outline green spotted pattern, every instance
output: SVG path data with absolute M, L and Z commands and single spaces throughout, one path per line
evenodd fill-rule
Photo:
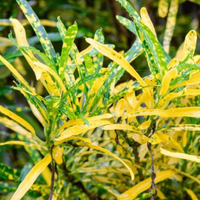
M 98 108 L 91 113 L 91 116 L 95 116 L 98 115 L 108 107 L 108 105 L 112 104 L 114 102 L 124 96 L 129 92 L 132 91 L 136 91 L 140 89 L 142 89 L 142 87 L 140 86 L 136 87 L 134 84 L 130 87 L 129 85 L 129 87 L 125 87 L 123 90 L 109 98 L 109 100 L 104 103 L 104 105 Z
M 65 34 L 64 42 L 63 43 L 61 55 L 60 59 L 59 74 L 62 80 L 64 77 L 64 73 L 66 69 L 68 59 L 70 50 L 71 49 L 77 33 L 78 29 L 77 25 L 75 22 L 73 25 L 68 28 Z
M 17 181 L 19 179 L 20 171 L 16 169 L 14 169 L 5 165 L 2 163 L 0 163 L 0 177 L 4 179 L 9 180 Z
M 170 7 L 168 15 L 166 27 L 164 35 L 163 45 L 164 49 L 168 54 L 169 52 L 170 43 L 173 35 L 173 34 L 175 27 L 176 21 L 176 17 L 178 10 L 178 0 L 171 0 Z
M 164 75 L 167 69 L 166 59 L 162 48 L 158 41 L 157 40 L 155 36 L 147 26 L 146 26 L 142 23 L 137 23 L 136 26 L 138 29 L 142 34 L 149 48 L 153 55 L 154 61 L 156 65 L 157 69 L 155 70 L 157 71 L 162 75 L 160 76 L 164 76 Z M 139 34 L 138 35 L 139 37 Z
M 27 2 L 26 0 L 16 0 L 23 12 L 29 22 L 34 30 L 48 58 L 56 65 L 55 57 L 56 59 L 56 53 L 51 42 L 48 37 L 48 35 L 46 31 L 35 13 Z
M 7 183 L 0 181 L 0 189 L 1 193 L 15 192 L 17 188 L 17 185 L 9 183 L 5 182 Z
M 137 12 L 135 10 L 127 0 L 115 0 L 117 1 L 121 4 L 122 8 L 123 6 L 129 14 L 130 16 L 131 17 L 135 19 L 140 20 L 141 19 Z

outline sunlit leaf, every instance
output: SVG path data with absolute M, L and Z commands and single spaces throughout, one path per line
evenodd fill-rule
M 171 156 L 172 157 L 184 159 L 192 161 L 199 163 L 200 163 L 200 157 L 198 156 L 191 155 L 187 154 L 174 152 L 168 151 L 162 148 L 160 148 L 161 153 L 167 156 Z
M 0 113 L 1 113 L 9 117 L 26 128 L 27 129 L 32 133 L 35 134 L 35 130 L 34 129 L 30 124 L 20 117 L 14 113 L 9 110 L 5 108 L 0 105 Z
M 83 146 L 89 147 L 103 152 L 107 155 L 111 156 L 115 158 L 121 162 L 122 164 L 123 162 L 123 165 L 127 168 L 131 175 L 131 179 L 134 180 L 134 176 L 135 177 L 133 172 L 131 168 L 120 158 L 114 154 L 110 152 L 110 151 L 106 149 L 92 144 L 86 143 L 77 143 L 78 145 Z
M 132 200 L 138 196 L 140 194 L 146 190 L 150 188 L 151 184 L 151 178 L 149 178 L 147 179 L 143 181 L 142 181 L 130 189 L 120 195 L 118 199 L 121 200 Z M 171 170 L 166 170 L 168 171 L 163 171 L 156 174 L 155 184 L 156 183 L 158 183 L 168 178 L 176 173 L 175 171 Z
M 175 27 L 176 21 L 176 17 L 178 10 L 178 0 L 173 0 L 170 2 L 170 6 L 168 14 L 167 23 L 164 35 L 163 45 L 164 49 L 168 54 L 169 52 L 170 43 L 172 38 L 172 37 Z
M 47 154 L 40 162 L 35 165 L 27 175 L 25 178 L 18 187 L 17 189 L 13 195 L 11 199 L 12 200 L 21 199 L 30 188 L 33 184 L 37 178 L 48 165 L 51 161 L 51 155 L 49 154 Z

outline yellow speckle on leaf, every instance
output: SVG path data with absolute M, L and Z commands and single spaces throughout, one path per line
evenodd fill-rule
M 17 108 L 16 109 L 17 112 L 21 112 L 23 110 L 19 107 Z

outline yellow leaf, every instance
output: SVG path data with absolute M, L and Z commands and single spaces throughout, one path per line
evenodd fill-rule
M 103 84 L 108 77 L 109 74 L 107 72 L 105 75 L 96 79 L 93 84 L 90 91 L 89 95 L 90 97 L 89 102 L 87 108 L 87 110 L 90 110 L 94 99 L 99 89 Z
M 9 145 L 18 145 L 27 146 L 35 148 L 37 148 L 37 147 L 31 144 L 27 144 L 26 142 L 20 141 L 10 141 L 6 142 L 0 143 L 0 146 Z
M 51 155 L 49 154 L 47 154 L 41 161 L 34 166 L 26 176 L 24 180 L 22 181 L 13 195 L 11 199 L 12 200 L 20 200 L 30 188 L 33 184 L 37 178 L 43 171 L 48 165 L 51 161 Z
M 39 62 L 34 62 L 33 64 L 38 67 L 40 67 L 40 69 L 45 71 L 52 75 L 61 87 L 64 93 L 66 93 L 66 89 L 61 79 L 51 68 L 44 64 Z
M 60 93 L 59 92 L 57 88 L 56 86 L 55 88 L 55 84 L 52 80 L 49 74 L 37 66 L 34 66 L 33 62 L 38 60 L 34 57 L 34 56 L 31 50 L 27 50 L 28 54 L 28 55 L 22 52 L 27 61 L 33 70 L 35 74 L 37 80 L 39 80 L 40 79 L 42 83 L 50 94 L 54 94 L 55 96 L 59 96 Z M 16 19 L 12 19 L 12 17 L 10 20 L 12 23 L 15 33 L 17 40 L 18 45 L 21 46 L 26 46 L 28 47 L 29 45 L 27 41 L 26 34 L 25 30 L 21 23 Z
M 162 200 L 166 200 L 167 199 L 165 195 L 163 194 L 161 190 L 157 188 L 157 196 Z
M 129 73 L 143 86 L 147 85 L 146 84 L 140 76 L 133 68 L 123 56 L 118 53 L 114 50 L 113 50 L 98 42 L 90 38 L 86 38 L 86 41 L 93 46 L 102 54 L 107 57 L 108 57 L 112 60 L 118 64 L 122 67 Z
M 92 122 L 91 121 L 90 126 L 86 125 L 76 125 L 71 127 L 67 129 L 62 132 L 61 133 L 60 137 L 56 138 L 55 141 L 58 142 L 62 140 L 64 140 L 69 137 L 74 136 L 87 131 L 95 128 L 98 127 L 108 124 L 111 124 L 111 122 L 106 120 L 100 120 L 98 121 Z
M 189 95 L 194 95 L 192 96 L 200 95 L 200 89 L 183 89 L 183 90 L 177 93 L 170 93 L 167 95 L 162 99 L 160 101 L 158 104 L 158 108 L 160 108 L 164 106 L 168 102 L 175 98 L 176 98 Z M 200 78 L 199 81 L 200 83 Z
M 47 166 L 42 173 L 42 175 L 48 186 L 52 185 L 51 184 L 51 172 L 49 168 Z
M 134 180 L 134 174 L 131 168 L 120 158 L 114 154 L 110 152 L 110 151 L 106 149 L 92 144 L 86 143 L 77 143 L 77 145 L 82 146 L 84 146 L 92 148 L 103 152 L 107 155 L 111 156 L 118 160 L 122 163 L 123 163 L 123 165 L 127 168 L 131 175 L 131 179 Z
M 132 137 L 132 139 L 133 139 L 140 144 L 143 144 L 149 142 L 150 139 L 146 136 L 141 134 L 129 133 L 128 132 L 128 137 Z
M 173 68 L 167 72 L 164 76 L 162 80 L 162 86 L 160 90 L 160 95 L 163 96 L 166 94 L 169 88 L 169 85 L 172 79 L 176 78 L 178 74 L 178 72 L 176 68 Z
M 27 129 L 33 134 L 35 134 L 35 130 L 34 129 L 30 124 L 20 117 L 14 113 L 9 110 L 5 108 L 0 105 L 0 113 L 1 113 L 9 117 L 26 128 Z
M 63 163 L 63 158 L 62 158 L 64 150 L 64 148 L 63 147 L 55 146 L 53 149 L 53 154 L 52 152 L 53 157 L 57 164 L 59 164 L 59 165 Z
M 20 22 L 16 19 L 10 18 L 10 20 L 13 26 L 17 41 L 18 45 L 21 46 L 27 46 L 27 47 L 29 46 L 28 42 L 26 38 L 26 33 L 24 28 Z M 34 71 L 33 61 L 32 63 L 32 61 L 26 54 L 22 52 L 27 61 Z M 34 57 L 33 53 L 31 52 L 33 51 L 28 50 L 28 53 L 32 56 Z
M 180 59 L 180 61 L 183 61 L 189 54 L 192 57 L 195 51 L 196 47 L 197 38 L 197 34 L 195 30 L 191 30 L 186 36 L 185 40 L 184 45 Z
M 187 141 L 187 135 L 188 131 L 184 131 L 182 139 L 182 143 L 183 147 L 186 147 L 187 143 L 188 139 Z
M 149 178 L 147 179 L 143 181 L 142 181 L 136 185 L 120 195 L 118 199 L 119 200 L 132 200 L 134 199 L 140 194 L 146 190 L 150 188 L 151 184 L 151 178 Z M 160 182 L 168 178 L 176 173 L 175 171 L 171 170 L 166 170 L 168 171 L 163 171 L 156 174 L 155 184 L 156 183 Z
M 151 124 L 151 120 L 150 119 L 144 122 L 138 126 L 138 129 L 143 130 L 147 129 L 150 125 Z
M 198 117 L 199 119 L 200 115 L 200 108 L 198 107 L 186 107 L 184 108 L 171 108 L 166 110 L 160 109 L 143 109 L 124 115 L 124 118 L 123 116 L 122 120 L 130 117 L 137 116 L 151 116 L 158 115 L 156 116 L 167 117 L 168 119 L 169 115 L 171 117 Z
M 200 55 L 197 55 L 193 57 L 195 64 L 200 64 Z
M 69 140 L 81 140 L 88 143 L 91 143 L 91 140 L 88 138 L 80 137 L 72 136 L 67 138 L 66 138 L 62 140 L 57 141 L 56 140 L 54 144 L 57 145 L 58 145 Z
M 73 120 L 70 120 L 61 126 L 58 130 L 59 134 L 61 134 L 61 132 L 65 131 L 63 130 L 71 126 L 75 125 L 79 125 L 84 124 L 84 121 L 81 119 L 77 119 Z M 99 120 L 106 119 L 108 119 L 112 117 L 112 114 L 107 113 L 107 114 L 100 115 L 88 118 L 86 116 L 86 121 L 87 119 L 89 123 Z
M 134 127 L 136 126 L 133 126 L 125 124 L 110 124 L 112 125 L 107 125 L 102 127 L 103 130 L 122 130 L 133 131 L 138 133 L 141 134 L 141 132 Z
M 165 131 L 200 131 L 200 125 L 196 124 L 173 124 L 175 125 L 170 125 L 172 126 L 162 128 L 156 132 L 160 132 L 158 133 Z
M 158 144 L 162 142 L 167 142 L 171 143 L 178 149 L 182 152 L 184 153 L 184 151 L 179 143 L 177 142 L 172 138 L 165 134 L 161 133 L 158 134 L 156 133 L 152 135 L 150 140 L 151 144 L 156 145 L 154 144 Z
M 194 192 L 190 189 L 184 188 L 189 196 L 190 196 L 192 200 L 198 200 L 198 199 Z
M 128 102 L 133 109 L 134 107 L 135 106 L 137 102 L 134 90 L 133 92 L 129 93 L 125 96 L 125 98 Z
M 39 121 L 43 126 L 44 128 L 45 124 L 45 120 L 44 119 L 36 107 L 29 101 L 28 102 L 28 103 L 32 111 L 32 112 L 34 115 Z M 42 107 L 40 107 L 41 111 L 43 111 L 44 116 L 46 116 L 46 115 Z
M 117 103 L 117 104 L 115 108 L 114 112 L 117 118 L 118 118 L 122 116 L 125 110 L 125 100 L 124 99 L 120 99 Z
M 151 31 L 156 37 L 157 38 L 155 30 L 152 22 L 145 7 L 143 7 L 142 9 L 141 7 L 140 13 L 142 20 L 142 21 Z
M 18 72 L 11 64 L 0 55 L 0 60 L 12 73 L 24 86 L 26 86 L 34 95 L 35 93 L 34 89 L 30 86 L 29 85 L 28 83 Z
M 160 0 L 158 6 L 158 13 L 160 17 L 165 18 L 167 16 L 169 4 L 168 0 Z
M 179 62 L 177 58 L 173 58 L 168 64 L 167 67 L 169 71 L 171 68 L 173 68 L 179 64 Z
M 172 157 L 184 159 L 200 163 L 200 157 L 198 156 L 191 155 L 182 153 L 172 152 L 166 150 L 162 148 L 160 148 L 161 153 L 167 156 L 171 156 Z

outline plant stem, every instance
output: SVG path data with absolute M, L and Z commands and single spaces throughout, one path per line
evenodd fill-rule
M 50 195 L 48 200 L 52 200 L 53 196 L 54 185 L 55 175 L 55 170 L 56 164 L 55 164 L 53 159 L 52 152 L 54 146 L 51 147 L 51 152 L 52 162 L 51 163 L 52 167 L 51 182 L 51 190 Z
M 151 173 L 152 184 L 150 189 L 150 193 L 151 192 L 153 188 L 155 190 L 155 194 L 152 195 L 154 196 L 151 196 L 150 200 L 154 200 L 156 198 L 157 194 L 157 190 L 155 182 L 156 176 L 154 169 L 154 160 L 152 152 L 152 147 L 151 143 L 147 143 L 147 146 L 150 153 L 151 159 L 151 167 L 152 175 Z M 155 121 L 152 127 L 152 131 L 149 135 L 150 138 L 155 132 L 156 128 L 156 123 Z

